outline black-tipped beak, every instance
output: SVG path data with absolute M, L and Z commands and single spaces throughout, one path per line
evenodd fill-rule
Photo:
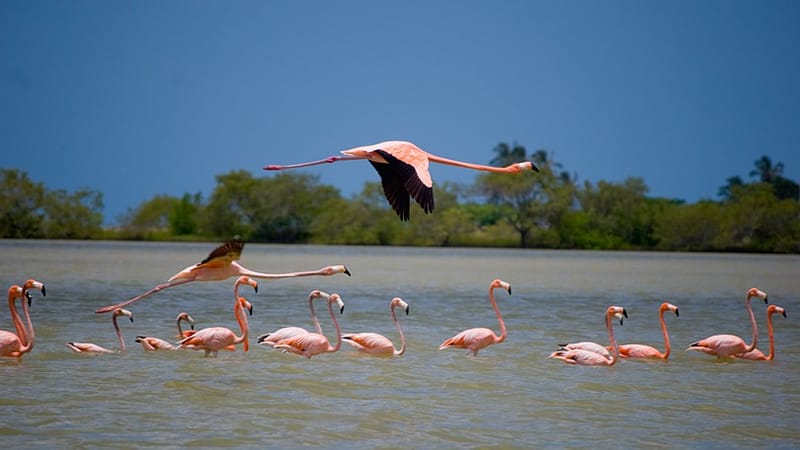
M 344 273 L 349 276 L 351 276 L 351 274 L 348 268 L 345 265 Z
M 764 299 L 764 303 L 767 304 L 768 304 L 768 296 L 765 295 Z
M 405 314 L 408 315 L 409 315 L 410 307 L 411 306 L 405 308 Z
M 623 316 L 626 318 L 628 318 L 628 316 L 627 312 L 623 307 Z
M 540 171 L 537 166 L 533 163 L 531 163 L 532 167 L 532 169 L 536 172 L 540 172 Z
M 783 317 L 787 318 L 787 313 L 786 315 L 785 309 L 782 313 Z
M 132 324 L 134 322 L 134 318 L 132 317 L 129 318 L 130 320 Z
M 511 287 L 509 287 L 508 292 L 509 295 L 512 295 L 512 291 Z
M 252 305 L 248 308 L 247 308 L 249 312 L 249 315 L 252 316 L 253 312 L 253 307 Z
M 344 310 L 344 306 L 340 307 L 340 314 L 342 314 Z
M 679 309 L 676 308 L 675 313 L 678 318 L 679 316 Z
M 193 331 L 195 329 L 194 326 L 194 324 L 190 324 L 190 327 Z
M 257 284 L 254 288 L 255 293 L 258 293 L 258 286 Z
M 46 297 L 46 289 L 44 285 L 42 285 L 41 290 L 42 295 Z
M 25 296 L 27 300 L 28 306 L 31 307 L 32 305 L 32 297 L 28 291 L 25 291 Z

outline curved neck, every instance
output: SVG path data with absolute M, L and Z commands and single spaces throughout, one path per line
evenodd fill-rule
M 391 313 L 392 319 L 399 333 L 401 341 L 400 349 L 395 349 L 393 344 L 393 352 L 395 356 L 399 356 L 404 354 L 406 347 L 406 343 L 403 331 L 401 327 L 398 319 L 395 312 L 395 307 L 391 308 Z
M 751 307 L 749 294 L 746 299 L 746 308 L 748 312 L 750 318 L 752 329 L 752 341 L 750 345 L 746 346 L 744 353 L 749 352 L 756 348 L 758 335 L 757 324 Z
M 118 316 L 114 315 L 112 318 L 113 325 L 115 329 L 115 331 L 117 335 L 120 348 L 120 352 L 124 352 L 125 350 L 125 344 L 119 327 L 117 321 Z
M 767 320 L 769 343 L 769 353 L 766 357 L 767 360 L 773 360 L 775 355 L 774 346 L 774 338 L 773 323 L 772 319 L 773 311 L 769 311 L 767 315 Z
M 234 303 L 234 313 L 237 323 L 239 324 L 242 335 L 238 337 L 235 336 L 234 344 L 243 343 L 243 350 L 248 352 L 249 348 L 247 337 L 248 337 L 248 323 L 247 314 L 240 301 L 237 296 Z
M 312 322 L 314 326 L 316 333 L 322 335 L 322 331 L 320 323 L 315 311 L 313 303 L 313 299 L 320 297 L 315 297 L 309 294 L 309 305 L 311 316 Z
M 619 357 L 619 350 L 614 334 L 613 329 L 612 318 L 613 314 L 607 313 L 606 316 L 606 324 L 608 331 L 610 343 L 613 350 L 611 359 L 608 365 L 614 365 L 617 361 Z
M 664 353 L 662 357 L 663 359 L 667 359 L 670 355 L 671 349 L 670 341 L 665 321 L 664 316 L 666 309 L 660 310 L 659 316 L 660 324 L 663 335 L 665 345 L 665 349 Z
M 179 317 L 176 321 L 177 325 L 178 332 L 178 336 L 179 338 L 183 338 L 183 332 L 181 327 L 181 323 L 183 319 Z
M 16 329 L 20 344 L 19 352 L 20 354 L 28 352 L 33 348 L 32 340 L 29 340 L 25 327 L 20 317 L 15 304 L 16 297 L 12 295 L 9 295 L 9 306 L 14 324 Z M 26 300 L 24 295 L 20 298 L 23 303 L 23 311 L 26 307 Z
M 504 167 L 497 167 L 477 164 L 449 159 L 431 154 L 427 154 L 429 161 L 430 161 L 442 164 L 471 169 L 488 172 L 501 173 L 507 173 L 515 170 L 515 165 L 511 165 Z
M 328 303 L 330 314 L 334 324 L 336 331 L 337 338 L 336 339 L 336 344 L 331 348 L 329 343 L 329 352 L 335 352 L 339 350 L 341 346 L 342 341 L 340 328 L 337 320 L 334 313 L 332 304 L 336 301 L 329 300 Z
M 29 346 L 28 350 L 32 350 L 34 346 L 35 336 L 34 330 L 29 310 L 29 306 L 27 300 L 23 294 L 22 303 L 22 308 L 24 312 L 26 319 L 28 328 L 27 329 L 28 333 L 27 344 Z
M 489 289 L 489 299 L 498 319 L 499 324 L 501 333 L 500 336 L 495 336 L 496 342 L 499 343 L 503 342 L 507 336 L 507 330 L 503 319 L 498 306 L 496 302 L 495 297 L 493 291 L 498 287 L 494 287 Z

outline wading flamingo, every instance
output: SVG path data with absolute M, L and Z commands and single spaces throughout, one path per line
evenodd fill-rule
M 619 353 L 621 358 L 657 358 L 665 360 L 669 358 L 671 351 L 671 346 L 666 324 L 664 318 L 665 311 L 672 311 L 678 318 L 679 314 L 679 310 L 677 306 L 665 302 L 660 305 L 659 312 L 659 320 L 664 339 L 665 349 L 663 354 L 658 350 L 652 346 L 639 344 L 627 344 L 619 345 Z
M 507 336 L 507 330 L 494 296 L 493 290 L 497 288 L 504 288 L 511 296 L 511 285 L 503 280 L 494 279 L 489 286 L 489 299 L 498 319 L 501 333 L 498 337 L 491 329 L 485 328 L 474 328 L 465 330 L 453 337 L 444 341 L 439 347 L 439 351 L 451 347 L 462 348 L 466 348 L 472 355 L 477 356 L 479 350 L 493 344 L 498 344 L 504 341 Z
M 22 299 L 23 309 L 26 307 L 26 299 L 24 295 L 23 288 L 17 285 L 11 285 L 8 290 L 8 303 L 12 318 L 18 334 L 3 330 L 0 330 L 0 356 L 7 357 L 21 358 L 23 355 L 31 350 L 33 346 L 33 342 L 28 340 L 27 332 L 16 308 L 16 299 Z
M 500 173 L 513 173 L 529 170 L 539 171 L 532 162 L 527 161 L 503 167 L 488 166 L 453 160 L 431 154 L 421 149 L 411 142 L 403 141 L 388 141 L 341 151 L 344 156 L 331 156 L 321 160 L 289 165 L 266 165 L 263 170 L 280 170 L 304 167 L 340 161 L 361 160 L 366 159 L 377 171 L 381 179 L 385 196 L 400 219 L 406 222 L 409 218 L 410 208 L 409 196 L 413 197 L 426 213 L 432 212 L 434 208 L 433 182 L 428 167 L 430 162 L 482 171 Z
M 607 358 L 600 354 L 592 351 L 581 349 L 569 349 L 559 350 L 550 354 L 548 357 L 562 360 L 566 363 L 572 365 L 601 366 L 610 366 L 615 364 L 619 358 L 619 350 L 614 336 L 612 318 L 619 318 L 621 326 L 623 322 L 623 318 L 627 318 L 627 311 L 622 307 L 613 305 L 608 307 L 605 316 L 606 325 L 609 335 L 609 339 L 612 349 L 611 358 Z
M 80 353 L 106 354 L 111 353 L 120 353 L 125 352 L 125 344 L 116 319 L 120 316 L 125 316 L 129 318 L 132 323 L 134 320 L 133 313 L 125 309 L 119 308 L 112 313 L 112 320 L 120 347 L 118 351 L 108 349 L 92 343 L 74 342 L 67 342 L 66 345 L 75 352 Z
M 394 310 L 398 307 L 402 308 L 408 316 L 409 312 L 409 305 L 400 298 L 395 297 L 390 301 L 390 309 L 392 320 L 396 327 L 399 333 L 401 342 L 399 350 L 395 348 L 391 340 L 380 334 L 369 332 L 350 334 L 346 334 L 342 336 L 343 341 L 360 351 L 371 355 L 380 356 L 400 356 L 404 354 L 406 347 L 405 337 Z
M 749 352 L 756 348 L 758 335 L 757 326 L 756 321 L 750 303 L 751 298 L 755 296 L 762 298 L 766 304 L 769 298 L 766 293 L 756 288 L 752 288 L 747 291 L 746 296 L 745 305 L 751 322 L 752 332 L 752 342 L 748 345 L 741 337 L 728 334 L 724 334 L 714 335 L 693 343 L 687 349 L 687 351 L 693 350 L 716 356 L 720 359 L 740 354 Z
M 336 344 L 332 346 L 326 337 L 320 333 L 310 333 L 302 334 L 282 340 L 275 344 L 273 348 L 282 349 L 286 352 L 294 353 L 309 359 L 313 356 L 323 353 L 331 353 L 339 350 L 342 342 L 341 331 L 333 310 L 333 304 L 336 303 L 339 307 L 340 315 L 344 311 L 344 303 L 339 294 L 327 294 L 322 291 L 321 296 L 327 297 L 329 310 L 336 332 Z
M 212 355 L 217 357 L 217 352 L 233 345 L 243 344 L 243 351 L 247 352 L 249 348 L 248 341 L 248 318 L 243 309 L 247 309 L 250 315 L 252 315 L 252 305 L 243 297 L 238 297 L 238 284 L 248 284 L 254 287 L 257 293 L 257 283 L 249 277 L 243 276 L 236 279 L 234 286 L 234 316 L 240 327 L 242 335 L 238 337 L 230 328 L 220 327 L 212 327 L 201 329 L 192 335 L 181 340 L 178 344 L 179 349 L 184 348 L 198 350 L 204 350 L 206 356 Z
M 764 355 L 759 349 L 755 349 L 749 352 L 743 354 L 735 355 L 736 358 L 752 360 L 764 360 L 769 361 L 773 360 L 775 356 L 773 327 L 772 316 L 775 313 L 781 314 L 786 318 L 787 316 L 784 308 L 777 305 L 769 305 L 767 309 L 767 321 L 769 340 L 770 343 L 769 348 L 769 355 Z
M 175 350 L 176 348 L 173 344 L 165 340 L 156 337 L 142 336 L 136 336 L 135 342 L 140 343 L 145 351 L 170 350 Z M 187 312 L 180 312 L 176 318 L 176 322 L 178 330 L 178 339 L 190 336 L 194 334 L 194 320 Z M 181 327 L 182 320 L 187 322 L 191 325 L 191 330 L 183 331 Z M 235 350 L 235 348 L 231 346 L 231 350 Z
M 240 257 L 245 243 L 238 239 L 233 239 L 217 247 L 201 262 L 188 267 L 171 277 L 168 282 L 157 286 L 142 294 L 117 304 L 99 308 L 95 313 L 106 313 L 125 306 L 165 289 L 175 286 L 195 281 L 221 281 L 236 276 L 246 276 L 263 279 L 277 279 L 310 276 L 328 276 L 340 273 L 350 275 L 349 270 L 343 265 L 328 266 L 315 271 L 308 271 L 273 274 L 254 271 L 246 268 L 236 262 Z
M 257 344 L 266 345 L 272 347 L 280 341 L 292 337 L 308 333 L 309 331 L 301 327 L 284 327 L 269 333 L 264 334 L 257 337 Z M 312 322 L 315 328 L 315 332 L 318 334 L 322 334 L 321 326 L 314 309 L 313 300 L 320 298 L 329 298 L 329 296 L 324 296 L 322 292 L 318 290 L 314 290 L 309 293 L 308 300 Z

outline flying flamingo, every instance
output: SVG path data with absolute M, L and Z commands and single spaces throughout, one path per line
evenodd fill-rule
M 511 285 L 503 280 L 494 279 L 489 286 L 489 299 L 498 319 L 501 333 L 498 337 L 491 329 L 485 328 L 474 328 L 465 330 L 453 337 L 444 341 L 439 347 L 439 351 L 451 347 L 462 348 L 466 348 L 472 355 L 477 356 L 479 350 L 493 344 L 498 344 L 504 341 L 507 336 L 507 330 L 494 296 L 493 290 L 497 288 L 504 288 L 511 296 Z
M 99 308 L 95 313 L 106 313 L 125 306 L 165 289 L 175 286 L 195 281 L 221 281 L 236 276 L 246 276 L 263 279 L 277 279 L 310 276 L 328 276 L 340 273 L 350 275 L 349 270 L 343 265 L 328 266 L 315 271 L 308 271 L 273 274 L 254 271 L 244 267 L 236 262 L 240 257 L 245 243 L 238 239 L 233 239 L 217 247 L 201 262 L 188 267 L 173 276 L 165 283 L 159 285 L 140 295 L 117 304 Z
M 248 339 L 248 318 L 243 309 L 247 309 L 252 316 L 252 305 L 243 297 L 238 297 L 238 284 L 248 284 L 254 287 L 257 293 L 257 283 L 248 277 L 243 276 L 236 279 L 234 286 L 234 316 L 240 327 L 242 335 L 238 337 L 230 328 L 220 327 L 211 327 L 200 330 L 192 335 L 181 340 L 177 348 L 186 348 L 198 350 L 204 350 L 206 356 L 212 355 L 217 357 L 217 352 L 233 345 L 243 344 L 243 349 L 245 352 L 249 350 Z
M 765 360 L 770 361 L 774 359 L 775 354 L 772 314 L 777 313 L 787 317 L 785 310 L 783 307 L 776 305 L 769 305 L 767 309 L 767 318 L 768 332 L 770 344 L 769 349 L 769 355 L 764 355 L 759 349 L 755 349 L 749 352 L 743 354 L 735 355 L 736 358 L 752 360 Z
M 553 352 L 548 357 L 562 360 L 566 363 L 572 365 L 603 366 L 610 366 L 615 364 L 619 358 L 619 350 L 613 332 L 612 318 L 619 318 L 621 326 L 623 322 L 623 318 L 627 318 L 627 313 L 625 308 L 617 306 L 608 306 L 605 316 L 606 325 L 612 350 L 610 359 L 598 353 L 583 349 L 564 349 Z
M 687 349 L 687 351 L 691 350 L 698 351 L 715 356 L 719 359 L 749 352 L 756 348 L 758 335 L 757 326 L 756 321 L 750 303 L 751 298 L 755 296 L 762 298 L 766 304 L 768 300 L 766 293 L 756 288 L 752 288 L 747 291 L 746 296 L 745 305 L 748 312 L 751 323 L 752 331 L 752 341 L 750 345 L 746 344 L 744 340 L 738 336 L 725 334 L 714 335 L 693 343 Z
M 274 348 L 297 354 L 309 359 L 313 356 L 323 353 L 330 353 L 338 351 L 341 347 L 342 339 L 340 327 L 333 311 L 333 304 L 336 303 L 339 307 L 340 315 L 344 311 L 344 303 L 339 294 L 327 294 L 323 292 L 321 295 L 328 298 L 329 311 L 335 327 L 337 336 L 335 345 L 331 346 L 327 338 L 322 333 L 310 333 L 302 334 L 282 340 L 275 344 Z
M 390 301 L 390 310 L 393 321 L 399 333 L 401 341 L 400 349 L 395 348 L 391 340 L 380 334 L 368 332 L 352 334 L 346 334 L 341 337 L 344 341 L 358 350 L 365 353 L 378 356 L 400 356 L 404 354 L 406 347 L 405 337 L 394 310 L 395 308 L 400 307 L 405 311 L 407 316 L 409 312 L 409 305 L 400 298 L 395 297 Z
M 23 324 L 15 305 L 17 299 L 22 299 L 23 307 L 23 311 L 26 307 L 26 299 L 24 296 L 23 288 L 17 285 L 11 285 L 8 290 L 8 302 L 13 321 L 17 330 L 18 335 L 4 330 L 0 330 L 0 356 L 20 358 L 33 348 L 33 339 L 28 341 L 27 332 Z
M 120 353 L 125 352 L 125 344 L 116 319 L 120 316 L 125 316 L 129 318 L 132 323 L 134 320 L 133 315 L 130 311 L 120 308 L 113 312 L 112 316 L 112 320 L 118 340 L 120 348 L 118 351 L 112 350 L 92 343 L 74 342 L 67 342 L 66 345 L 75 352 L 80 353 L 104 354 L 115 353 Z
M 308 333 L 308 331 L 301 327 L 284 327 L 272 332 L 258 336 L 257 341 L 258 344 L 266 345 L 272 347 L 280 341 L 295 336 Z M 308 300 L 312 322 L 313 323 L 317 334 L 322 334 L 321 326 L 314 309 L 313 300 L 320 298 L 327 298 L 330 296 L 325 296 L 320 290 L 314 290 L 309 293 Z
M 165 340 L 156 337 L 142 336 L 140 335 L 135 338 L 135 342 L 140 343 L 145 351 L 170 350 L 175 350 L 176 348 L 173 344 Z M 181 338 L 190 336 L 195 333 L 194 328 L 194 319 L 185 312 L 180 312 L 176 318 L 176 322 L 178 330 L 178 337 Z M 190 325 L 192 329 L 191 330 L 183 331 L 181 327 L 181 321 L 187 321 Z M 236 350 L 232 346 L 231 350 Z
M 385 196 L 401 220 L 408 221 L 410 210 L 410 196 L 429 214 L 434 208 L 433 182 L 428 167 L 430 162 L 495 173 L 514 173 L 526 170 L 533 170 L 538 172 L 538 168 L 531 162 L 527 161 L 503 167 L 488 166 L 453 160 L 431 154 L 421 149 L 411 142 L 403 141 L 389 141 L 371 145 L 340 151 L 345 156 L 331 156 L 321 160 L 289 165 L 266 165 L 263 170 L 281 170 L 345 161 L 367 159 L 380 175 Z
M 623 358 L 657 358 L 667 360 L 671 352 L 671 346 L 666 324 L 664 318 L 665 311 L 672 311 L 679 317 L 679 310 L 677 306 L 665 302 L 660 305 L 659 312 L 659 316 L 660 324 L 664 339 L 665 346 L 665 350 L 663 354 L 658 350 L 652 346 L 639 344 L 627 344 L 619 345 L 619 355 Z

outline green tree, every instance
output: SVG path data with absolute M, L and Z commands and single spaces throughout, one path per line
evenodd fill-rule
M 640 247 L 651 247 L 655 242 L 652 235 L 654 220 L 653 210 L 648 202 L 646 195 L 648 189 L 643 179 L 638 177 L 629 177 L 621 183 L 615 183 L 603 181 L 598 182 L 596 186 L 589 182 L 585 183 L 584 187 L 578 195 L 582 210 L 588 214 L 590 225 L 609 237 L 615 248 L 624 248 L 629 246 Z
M 179 202 L 175 203 L 169 213 L 168 220 L 171 233 L 178 236 L 195 234 L 198 230 L 197 222 L 198 222 L 197 216 L 198 212 L 202 207 L 202 197 L 200 193 L 193 194 L 185 193 Z
M 102 193 L 87 188 L 83 188 L 73 193 L 62 190 L 48 191 L 45 196 L 43 209 L 45 214 L 45 234 L 48 238 L 61 239 L 89 239 L 99 234 L 102 229 L 103 213 L 103 197 Z
M 134 209 L 128 211 L 126 215 L 120 219 L 120 225 L 125 235 L 138 239 L 151 238 L 153 233 L 159 233 L 164 234 L 168 232 L 170 227 L 170 216 L 175 208 L 179 207 L 181 200 L 176 197 L 168 195 L 157 195 L 149 200 L 145 201 Z
M 518 233 L 520 247 L 529 247 L 534 237 L 540 245 L 551 246 L 559 246 L 557 229 L 562 218 L 572 205 L 575 189 L 570 176 L 560 171 L 561 165 L 553 160 L 552 155 L 546 151 L 540 149 L 530 159 L 539 167 L 539 172 L 528 171 L 516 174 L 503 174 L 489 173 L 477 175 L 476 190 L 485 197 L 489 203 L 498 207 L 504 219 Z M 509 164 L 526 160 L 524 147 L 517 145 L 513 147 L 501 142 L 494 149 L 496 156 L 492 161 L 496 163 Z
M 44 214 L 42 210 L 45 192 L 44 184 L 32 181 L 26 172 L 14 169 L 0 169 L 0 236 L 4 238 L 36 238 L 44 236 L 43 224 L 44 220 Z

